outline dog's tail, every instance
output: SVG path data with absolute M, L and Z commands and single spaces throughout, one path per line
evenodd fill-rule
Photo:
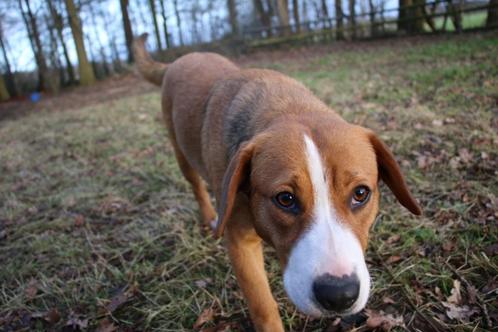
M 133 54 L 139 71 L 145 79 L 154 84 L 160 86 L 162 85 L 163 77 L 165 72 L 167 68 L 167 64 L 155 61 L 145 49 L 145 42 L 147 38 L 148 34 L 144 33 L 138 37 L 133 41 Z

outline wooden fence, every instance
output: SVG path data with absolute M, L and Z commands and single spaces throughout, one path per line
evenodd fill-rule
M 250 48 L 267 46 L 302 41 L 349 39 L 364 39 L 403 34 L 425 34 L 447 32 L 454 32 L 459 33 L 464 31 L 475 30 L 493 29 L 498 28 L 498 22 L 486 23 L 486 19 L 490 9 L 498 9 L 498 5 L 477 3 L 466 3 L 462 1 L 455 3 L 450 0 L 436 0 L 429 2 L 407 6 L 400 8 L 385 9 L 372 12 L 368 12 L 357 14 L 352 21 L 349 15 L 343 14 L 341 19 L 330 17 L 283 26 L 277 26 L 254 28 L 244 30 L 242 35 L 244 44 Z M 404 13 L 400 17 L 400 10 Z

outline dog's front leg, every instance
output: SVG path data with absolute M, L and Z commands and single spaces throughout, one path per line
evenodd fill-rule
M 233 267 L 240 287 L 248 303 L 251 318 L 257 331 L 283 331 L 282 322 L 278 310 L 278 306 L 272 295 L 264 265 L 262 242 L 261 238 L 257 235 L 252 225 L 251 221 L 252 215 L 243 209 L 235 209 L 235 210 L 227 225 L 225 232 L 225 238 L 231 262 Z

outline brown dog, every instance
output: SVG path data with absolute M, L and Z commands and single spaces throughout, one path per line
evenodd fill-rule
M 276 301 L 272 296 L 263 263 L 262 239 L 275 249 L 283 269 L 284 286 L 291 300 L 304 313 L 315 316 L 356 313 L 364 307 L 368 299 L 370 279 L 364 258 L 369 229 L 377 215 L 379 197 L 378 180 L 382 179 L 390 188 L 400 203 L 413 213 L 419 215 L 421 210 L 407 188 L 399 167 L 390 151 L 370 130 L 348 123 L 314 96 L 309 90 L 293 79 L 271 70 L 241 69 L 224 57 L 211 53 L 190 53 L 167 65 L 153 61 L 144 49 L 145 34 L 135 41 L 134 50 L 139 70 L 147 80 L 162 87 L 162 110 L 179 166 L 192 187 L 200 208 L 203 223 L 210 226 L 216 219 L 216 213 L 211 204 L 203 179 L 209 184 L 216 197 L 218 218 L 214 225 L 217 236 L 223 235 L 238 282 L 248 303 L 252 320 L 258 331 L 283 331 Z

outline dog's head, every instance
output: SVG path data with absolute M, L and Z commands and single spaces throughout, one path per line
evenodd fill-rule
M 369 296 L 370 279 L 364 257 L 368 239 L 368 232 L 378 212 L 379 193 L 378 180 L 383 180 L 394 194 L 400 203 L 417 216 L 421 211 L 417 203 L 408 190 L 398 165 L 388 148 L 374 133 L 364 128 L 339 121 L 318 120 L 308 126 L 302 123 L 281 123 L 258 135 L 241 147 L 232 159 L 225 174 L 223 185 L 224 190 L 220 205 L 217 234 L 221 235 L 230 215 L 237 194 L 242 190 L 249 197 L 255 230 L 263 239 L 274 247 L 284 269 L 284 284 L 289 297 L 302 312 L 315 316 L 339 314 L 345 315 L 359 312 L 365 305 Z

